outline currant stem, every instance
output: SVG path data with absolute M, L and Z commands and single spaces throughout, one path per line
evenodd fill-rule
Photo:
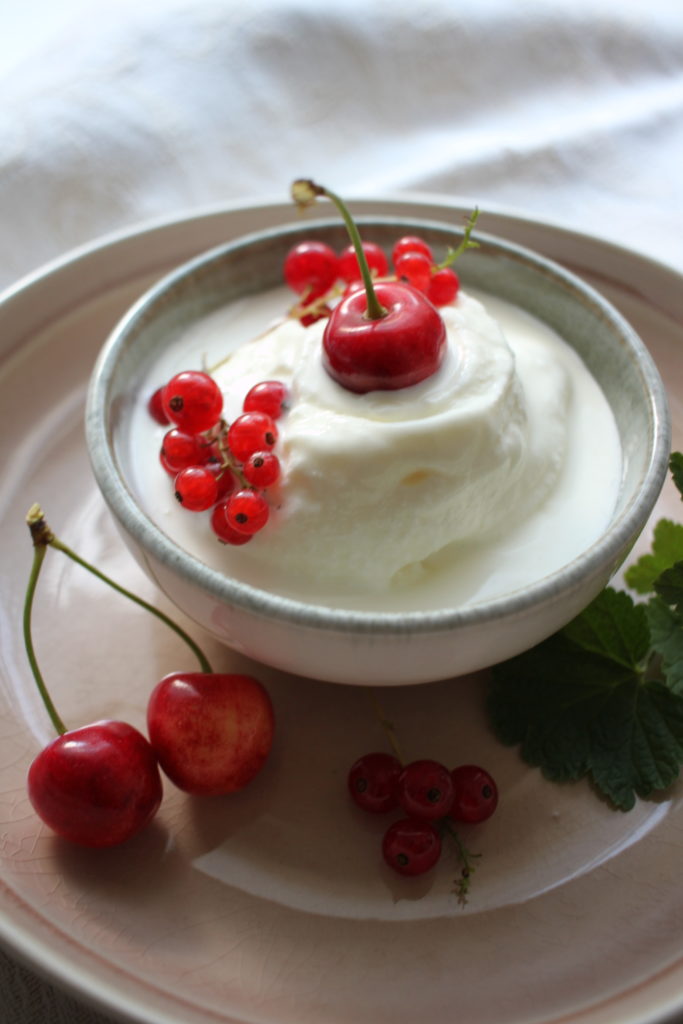
M 479 247 L 479 243 L 471 240 L 471 235 L 477 221 L 479 214 L 479 209 L 475 208 L 470 215 L 466 224 L 463 239 L 455 249 L 449 248 L 445 259 L 435 268 L 438 270 L 444 269 L 452 265 L 467 249 Z
M 25 596 L 23 615 L 23 633 L 26 652 L 31 669 L 46 710 L 55 729 L 59 735 L 63 735 L 67 730 L 53 703 L 38 664 L 32 639 L 31 621 L 34 597 L 38 580 L 46 551 L 46 544 L 35 545 L 33 560 Z
M 183 640 L 197 658 L 202 672 L 211 674 L 213 670 L 203 651 L 184 630 L 164 613 L 135 594 L 123 587 L 77 554 L 57 538 L 47 525 L 40 506 L 35 505 L 29 510 L 27 521 L 36 550 L 43 549 L 48 545 L 61 552 L 107 585 L 159 619 Z
M 395 756 L 403 767 L 406 763 L 402 754 L 393 725 L 385 716 L 376 694 L 373 692 L 370 698 L 373 704 L 374 710 L 379 722 L 383 729 L 390 745 Z
M 356 225 L 344 201 L 334 192 L 309 180 L 298 180 L 292 184 L 292 197 L 298 206 L 308 206 L 319 196 L 323 196 L 329 199 L 338 209 L 343 219 L 356 254 L 366 293 L 367 305 L 366 315 L 369 320 L 377 320 L 387 315 L 387 310 L 380 304 L 374 289 L 372 277 L 362 245 L 362 241 Z

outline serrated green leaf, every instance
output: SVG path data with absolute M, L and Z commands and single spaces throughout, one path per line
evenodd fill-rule
M 682 498 L 683 498 L 683 454 L 679 452 L 673 452 L 670 457 L 669 466 L 674 483 Z
M 652 647 L 661 656 L 666 686 L 683 698 L 683 617 L 660 598 L 656 597 L 651 599 L 645 607 L 649 625 Z
M 503 743 L 520 745 L 522 756 L 528 763 L 539 766 L 547 778 L 564 782 L 588 776 L 601 793 L 618 809 L 629 810 L 638 796 L 645 797 L 672 784 L 683 761 L 683 697 L 661 681 L 645 679 L 641 664 L 650 649 L 649 613 L 644 605 L 635 605 L 630 596 L 608 589 L 565 629 L 535 648 L 494 668 L 487 704 L 492 727 Z
M 662 519 L 655 526 L 651 553 L 643 556 L 625 571 L 624 578 L 628 586 L 640 594 L 648 594 L 654 592 L 655 582 L 661 573 L 671 568 L 676 562 L 683 561 L 683 525 L 675 523 L 667 519 Z
M 678 562 L 669 569 L 663 571 L 655 582 L 654 588 L 656 592 L 666 603 L 675 607 L 677 611 L 683 612 L 683 562 Z

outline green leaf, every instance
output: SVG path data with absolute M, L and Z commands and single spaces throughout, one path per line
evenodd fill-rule
M 682 498 L 683 498 L 683 454 L 679 452 L 673 452 L 670 457 L 669 466 L 674 483 Z
M 649 625 L 652 646 L 655 652 L 660 656 L 666 684 L 673 692 L 683 697 L 683 617 L 660 598 L 656 597 L 651 599 L 645 607 Z
M 649 680 L 642 669 L 650 647 L 649 613 L 645 605 L 635 605 L 629 595 L 608 588 L 566 628 L 526 653 L 493 668 L 487 705 L 491 723 L 498 737 L 507 745 L 520 744 L 522 757 L 529 763 L 540 767 L 547 779 L 566 782 L 587 776 L 614 806 L 625 811 L 634 805 L 636 796 L 646 797 L 672 784 L 683 761 L 683 697 L 659 679 Z
M 666 603 L 675 607 L 677 611 L 683 612 L 683 562 L 677 562 L 671 568 L 664 570 L 656 580 L 654 586 L 655 591 Z
M 640 594 L 652 593 L 655 588 L 655 582 L 662 572 L 671 568 L 676 562 L 683 561 L 683 525 L 675 523 L 667 519 L 662 519 L 655 526 L 651 553 L 643 556 L 627 570 L 624 576 L 627 585 Z

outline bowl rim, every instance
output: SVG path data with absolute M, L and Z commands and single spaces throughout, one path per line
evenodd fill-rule
M 443 609 L 376 612 L 311 603 L 264 590 L 215 570 L 170 539 L 143 511 L 123 481 L 112 451 L 107 414 L 107 399 L 119 352 L 142 314 L 182 280 L 230 254 L 276 236 L 314 235 L 317 230 L 340 227 L 339 218 L 306 219 L 247 234 L 209 249 L 168 272 L 142 294 L 113 328 L 99 353 L 88 384 L 85 418 L 86 445 L 95 479 L 112 513 L 134 541 L 167 569 L 224 603 L 258 616 L 305 627 L 347 633 L 389 635 L 449 633 L 458 628 L 516 619 L 538 604 L 548 604 L 584 587 L 587 578 L 617 568 L 621 555 L 642 530 L 665 481 L 669 463 L 671 440 L 671 423 L 664 385 L 648 348 L 623 315 L 591 285 L 560 264 L 528 248 L 478 230 L 476 239 L 512 258 L 544 271 L 591 305 L 616 328 L 639 367 L 647 395 L 652 427 L 652 444 L 640 485 L 625 507 L 595 542 L 568 564 L 523 587 L 484 601 Z M 445 230 L 457 235 L 463 232 L 447 222 L 417 217 L 375 216 L 367 214 L 356 217 L 358 224 Z

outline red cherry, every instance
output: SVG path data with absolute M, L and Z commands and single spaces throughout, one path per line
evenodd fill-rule
M 339 259 L 339 277 L 348 284 L 362 278 L 361 270 L 359 265 L 354 246 L 350 245 L 341 252 Z M 388 272 L 388 260 L 382 248 L 375 243 L 363 241 L 362 246 L 370 271 L 377 277 L 385 277 Z
M 299 243 L 290 250 L 284 260 L 284 280 L 295 293 L 305 295 L 307 300 L 312 300 L 326 293 L 336 281 L 338 274 L 338 259 L 333 249 L 324 243 L 313 240 Z
M 358 806 L 371 813 L 383 813 L 393 810 L 398 804 L 397 784 L 401 769 L 400 763 L 396 757 L 384 752 L 374 752 L 359 758 L 350 769 L 347 782 L 350 795 Z
M 154 751 L 143 735 L 127 723 L 109 720 L 97 722 L 60 735 L 41 751 L 30 766 L 28 777 L 29 798 L 38 815 L 54 832 L 73 842 L 92 847 L 104 847 L 118 844 L 137 834 L 154 816 L 162 799 L 162 786 Z
M 398 796 L 400 804 L 411 817 L 427 820 L 436 820 L 449 814 L 453 803 L 454 795 L 454 785 L 450 772 L 443 765 L 431 760 L 423 759 L 411 763 L 404 768 L 398 780 Z
M 399 820 L 391 825 L 384 836 L 382 851 L 385 862 L 401 875 L 414 876 L 425 873 L 435 865 L 440 857 L 442 844 L 440 836 L 435 827 L 428 821 L 409 818 Z
M 418 252 L 427 256 L 432 263 L 433 261 L 433 255 L 430 246 L 421 238 L 417 236 L 402 236 L 394 245 L 392 251 L 392 261 L 395 267 L 397 259 L 406 253 Z
M 331 377 L 348 390 L 362 394 L 374 390 L 395 390 L 416 384 L 435 373 L 441 363 L 446 348 L 446 330 L 440 315 L 423 295 L 408 285 L 390 282 L 377 282 L 374 287 L 377 298 L 387 312 L 376 320 L 366 317 L 367 301 L 364 290 L 355 290 L 340 301 L 327 323 L 323 337 L 323 359 L 325 368 Z
M 215 381 L 205 372 L 192 370 L 182 372 L 174 376 L 165 386 L 163 392 L 163 405 L 169 420 L 188 433 L 202 433 L 215 425 L 220 418 L 223 405 L 222 395 Z
M 498 793 L 496 784 L 490 774 L 480 767 L 473 765 L 462 765 L 453 770 L 451 774 L 454 786 L 455 794 L 450 814 L 454 820 L 469 823 L 478 823 L 488 819 L 495 811 L 498 801 Z
M 149 699 L 147 717 L 150 740 L 163 770 L 178 787 L 189 793 L 208 795 L 227 794 L 241 789 L 254 778 L 263 766 L 271 749 L 274 732 L 274 715 L 271 701 L 265 689 L 257 680 L 247 675 L 203 673 L 171 673 L 158 683 Z
M 432 303 L 436 306 L 443 306 L 454 301 L 459 291 L 459 278 L 456 272 L 449 267 L 445 267 L 433 273 L 431 277 L 427 291 L 427 296 Z

